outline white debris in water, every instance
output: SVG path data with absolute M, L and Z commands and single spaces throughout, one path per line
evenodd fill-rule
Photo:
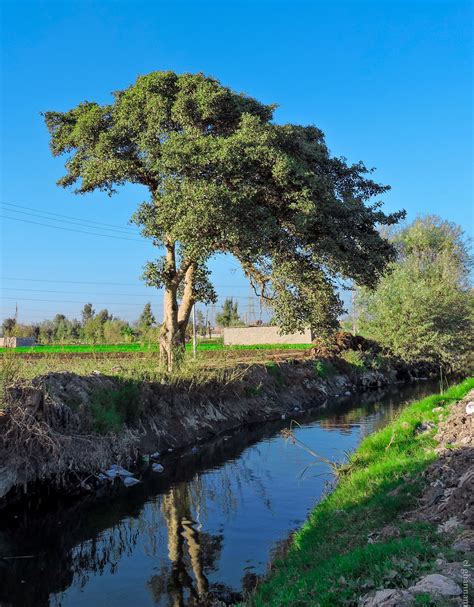
M 133 474 L 119 465 L 113 464 L 109 469 L 105 471 L 105 475 L 110 478 L 114 478 L 119 477 L 124 478 L 129 477 L 133 477 Z
M 346 396 L 350 396 L 351 394 L 351 392 L 350 391 L 347 391 L 344 393 Z
M 97 477 L 100 482 L 104 482 L 110 480 L 110 477 L 102 473 L 99 473 L 97 476 Z
M 198 450 L 197 447 L 194 446 L 191 450 L 192 453 L 197 453 Z
M 161 473 L 164 471 L 164 467 L 160 464 L 158 463 L 154 463 L 152 466 L 152 471 L 154 472 Z
M 168 452 L 172 452 L 174 450 L 172 448 L 168 448 Z
M 159 453 L 158 451 L 151 454 L 150 455 L 150 459 L 157 460 L 160 458 L 160 451 Z
M 129 476 L 122 478 L 123 483 L 125 487 L 131 487 L 135 485 L 140 483 L 141 481 L 137 479 L 132 476 Z

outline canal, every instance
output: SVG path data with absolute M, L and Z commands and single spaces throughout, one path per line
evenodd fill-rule
M 252 586 L 257 576 L 265 572 L 270 561 L 285 544 L 290 533 L 302 525 L 309 512 L 331 487 L 330 466 L 318 463 L 303 449 L 284 440 L 280 432 L 292 423 L 287 419 L 247 428 L 180 454 L 171 454 L 163 460 L 165 471 L 161 474 L 144 472 L 140 485 L 127 489 L 117 488 L 101 497 L 89 497 L 71 502 L 52 495 L 35 498 L 34 507 L 26 504 L 0 516 L 0 607 L 40 607 L 44 606 L 83 607 L 107 606 L 120 607 L 175 607 L 187 605 L 210 605 L 216 598 L 230 604 L 237 601 L 242 590 Z M 403 405 L 436 390 L 436 384 L 424 382 L 334 400 L 323 407 L 296 416 L 295 435 L 317 453 L 332 461 L 343 461 L 363 438 L 389 421 Z

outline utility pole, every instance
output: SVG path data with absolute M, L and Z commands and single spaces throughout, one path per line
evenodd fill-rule
M 196 307 L 194 303 L 193 308 L 192 316 L 193 320 L 193 357 L 196 358 L 197 354 L 197 337 L 196 316 Z

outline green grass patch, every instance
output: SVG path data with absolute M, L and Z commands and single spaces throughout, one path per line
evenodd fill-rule
M 156 352 L 160 349 L 158 344 L 153 344 L 132 343 L 130 344 L 83 344 L 63 345 L 59 344 L 45 345 L 40 345 L 29 347 L 18 347 L 13 350 L 8 348 L 0 348 L 0 353 L 4 353 L 8 350 L 18 353 L 90 353 L 113 352 Z M 199 351 L 207 351 L 226 350 L 230 351 L 239 350 L 301 350 L 310 348 L 312 344 L 266 344 L 246 345 L 224 346 L 221 341 L 215 340 L 198 342 L 197 347 Z M 186 350 L 192 351 L 192 343 L 186 343 Z
M 248 605 L 263 607 L 289 605 L 330 607 L 356 605 L 359 597 L 369 591 L 386 587 L 406 587 L 430 569 L 440 552 L 449 557 L 448 538 L 443 534 L 437 534 L 435 526 L 425 523 L 402 523 L 398 515 L 415 507 L 417 498 L 423 490 L 420 474 L 435 457 L 433 432 L 416 433 L 416 429 L 423 420 L 437 422 L 440 413 L 431 411 L 436 407 L 444 407 L 444 415 L 448 414 L 449 404 L 465 396 L 474 386 L 473 377 L 439 395 L 430 396 L 408 406 L 385 428 L 366 438 L 339 472 L 339 482 L 335 490 L 318 504 L 303 527 L 296 535 L 292 545 L 286 556 L 274 562 L 272 572 L 248 601 Z M 388 525 L 396 526 L 397 532 L 392 537 L 373 543 L 368 542 L 370 534 Z
M 118 390 L 111 391 L 106 389 L 98 391 L 93 395 L 91 406 L 92 428 L 95 432 L 102 434 L 120 431 L 125 424 L 132 425 L 138 420 L 140 413 L 140 393 L 138 385 L 134 382 L 130 381 L 126 381 Z
M 269 362 L 265 364 L 267 371 L 272 375 L 279 386 L 282 387 L 286 384 L 285 379 L 279 366 L 279 365 L 274 362 Z
M 326 379 L 331 377 L 336 374 L 336 369 L 334 365 L 330 361 L 324 360 L 317 360 L 314 364 L 314 371 L 317 377 L 322 379 Z

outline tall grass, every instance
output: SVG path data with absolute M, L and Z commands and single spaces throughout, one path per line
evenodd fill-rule
M 0 357 L 2 368 L 1 379 L 3 384 L 10 383 L 19 380 L 30 380 L 37 376 L 55 372 L 69 372 L 81 375 L 89 375 L 94 372 L 124 380 L 159 382 L 174 385 L 180 384 L 195 387 L 213 382 L 225 385 L 241 378 L 246 372 L 248 365 L 236 365 L 234 360 L 228 359 L 225 352 L 217 361 L 213 360 L 211 365 L 200 355 L 195 359 L 188 352 L 180 365 L 170 372 L 160 362 L 158 352 L 147 352 L 140 356 L 108 359 L 98 353 L 87 358 L 64 358 L 57 354 L 53 353 L 40 357 L 32 357 L 26 358 L 11 349 Z

